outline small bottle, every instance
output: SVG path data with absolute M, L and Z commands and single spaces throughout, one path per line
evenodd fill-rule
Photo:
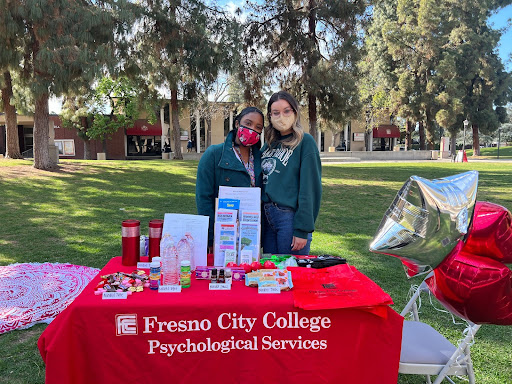
M 156 261 L 152 261 L 150 265 L 150 277 L 149 275 L 150 283 L 150 289 L 153 290 L 158 290 L 158 288 L 160 284 L 161 271 L 160 262 Z
M 186 288 L 190 287 L 191 283 L 191 273 L 190 260 L 183 260 L 182 262 L 181 260 L 180 277 L 180 283 L 182 287 L 182 288 Z
M 216 270 L 215 268 L 211 270 L 210 278 L 210 282 L 213 283 L 217 283 L 217 268 Z
M 229 284 L 233 283 L 232 282 L 232 272 L 231 268 L 226 268 L 225 271 L 225 282 Z
M 219 272 L 218 283 L 223 284 L 225 283 L 225 278 L 224 269 L 220 269 Z

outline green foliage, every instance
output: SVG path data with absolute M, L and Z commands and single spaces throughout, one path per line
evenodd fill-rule
M 257 1 L 249 6 L 251 12 L 245 34 L 243 62 L 240 71 L 246 90 L 246 97 L 256 98 L 255 103 L 260 102 L 264 95 L 264 87 L 277 84 L 283 89 L 287 89 L 308 107 L 310 131 L 316 129 L 317 118 L 342 123 L 353 117 L 360 111 L 361 105 L 359 99 L 353 96 L 358 93 L 357 87 L 358 69 L 355 64 L 360 56 L 360 37 L 358 30 L 364 20 L 363 14 L 366 6 L 364 1 L 345 2 L 340 0 L 321 0 L 310 2 L 274 0 L 262 3 Z
M 116 79 L 107 76 L 100 79 L 94 88 L 88 90 L 84 89 L 75 95 L 71 94 L 66 97 L 61 114 L 63 125 L 68 128 L 77 129 L 80 137 L 85 140 L 95 139 L 102 140 L 109 138 L 114 133 L 123 128 L 131 127 L 141 114 L 145 113 L 152 124 L 157 120 L 155 111 L 160 103 L 154 95 L 148 95 L 147 86 L 142 79 L 132 80 L 125 76 L 121 76 Z
M 502 31 L 494 31 L 486 24 L 491 11 L 511 3 L 507 1 L 491 0 L 478 3 L 467 0 L 455 3 L 436 0 L 401 0 L 397 2 L 390 0 L 376 2 L 373 9 L 373 20 L 368 30 L 365 44 L 367 55 L 362 65 L 365 70 L 366 82 L 375 86 L 366 88 L 370 91 L 362 96 L 367 104 L 373 101 L 371 95 L 388 92 L 392 110 L 403 118 L 426 123 L 428 140 L 432 142 L 437 124 L 446 129 L 454 135 L 462 128 L 461 122 L 466 118 L 484 133 L 493 132 L 504 118 L 502 106 L 512 101 L 511 84 L 512 78 L 504 69 L 495 49 Z
M 182 158 L 179 138 L 180 136 L 178 95 L 182 99 L 194 98 L 199 92 L 214 83 L 220 71 L 229 67 L 233 60 L 230 44 L 230 40 L 226 38 L 232 25 L 224 12 L 214 5 L 207 5 L 205 1 L 197 0 L 189 0 L 156 2 L 148 0 L 140 2 L 140 11 L 138 27 L 134 32 L 134 48 L 131 53 L 132 59 L 132 71 L 147 78 L 148 82 L 155 87 L 165 87 L 171 91 L 172 119 L 174 146 L 174 158 Z

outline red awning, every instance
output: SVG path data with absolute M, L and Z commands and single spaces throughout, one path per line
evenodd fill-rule
M 127 128 L 126 133 L 128 135 L 151 136 L 161 136 L 162 132 L 161 123 L 151 124 L 146 120 L 140 119 L 136 120 L 134 126 L 130 128 Z
M 379 125 L 378 127 L 374 128 L 373 129 L 373 137 L 376 138 L 399 138 L 400 136 L 400 131 L 398 126 L 394 125 Z

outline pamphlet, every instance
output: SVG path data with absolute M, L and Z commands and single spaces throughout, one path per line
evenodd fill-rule
M 238 213 L 236 210 L 224 209 L 218 209 L 215 216 L 214 241 L 214 265 L 219 266 L 225 266 L 225 253 L 227 250 L 229 255 L 230 255 L 237 250 L 237 219 Z
M 208 236 L 209 216 L 170 213 L 166 213 L 164 217 L 164 221 L 162 233 L 162 237 L 166 234 L 171 235 L 177 245 L 182 240 L 189 248 L 192 254 L 194 261 L 193 265 L 207 265 L 207 254 Z

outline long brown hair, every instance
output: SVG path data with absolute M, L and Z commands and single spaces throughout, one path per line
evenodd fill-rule
M 279 100 L 283 100 L 287 101 L 293 110 L 295 115 L 295 121 L 292 127 L 292 136 L 286 139 L 281 141 L 282 145 L 291 149 L 293 149 L 297 147 L 303 139 L 304 133 L 303 129 L 300 123 L 300 112 L 299 105 L 295 98 L 286 91 L 280 91 L 273 94 L 269 100 L 267 107 L 267 113 L 269 121 L 269 125 L 265 129 L 265 140 L 268 144 L 271 147 L 279 141 L 281 136 L 278 130 L 273 127 L 271 120 L 271 108 L 272 104 Z

